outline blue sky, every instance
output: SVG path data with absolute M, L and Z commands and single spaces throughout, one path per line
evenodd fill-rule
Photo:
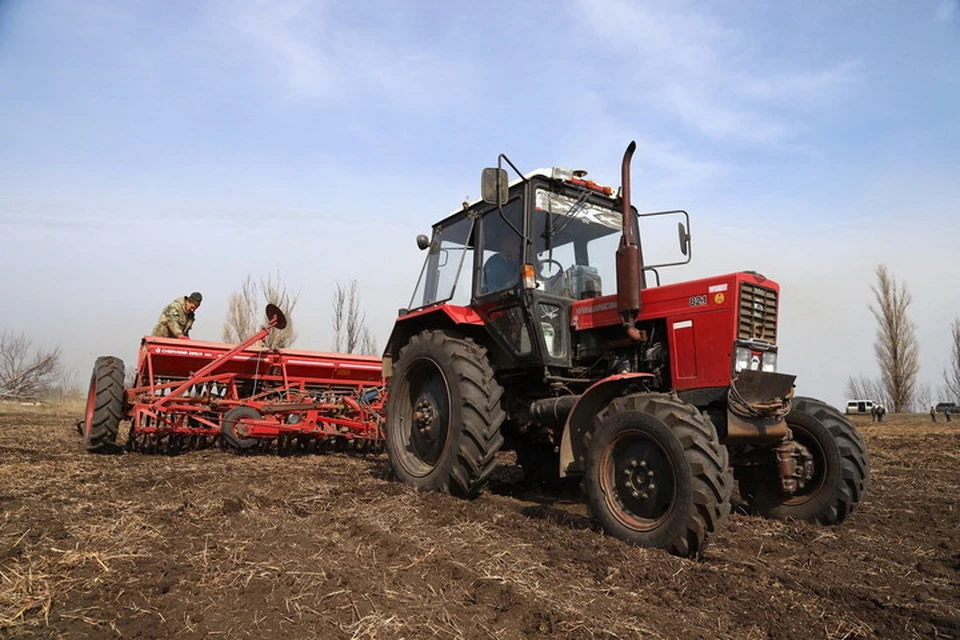
M 66 362 L 84 378 L 96 355 L 113 353 L 133 364 L 136 346 L 167 300 L 199 288 L 205 295 L 194 337 L 218 340 L 229 294 L 249 275 L 279 272 L 300 295 L 297 318 L 302 348 L 330 348 L 329 308 L 334 284 L 358 278 L 368 323 L 381 344 L 413 288 L 421 260 L 413 237 L 478 192 L 480 170 L 503 152 L 524 169 L 555 165 L 586 168 L 600 182 L 619 184 L 619 158 L 628 140 L 638 141 L 633 180 L 634 202 L 643 210 L 686 208 L 693 217 L 694 263 L 664 274 L 667 283 L 741 269 L 759 270 L 782 284 L 781 368 L 799 374 L 799 391 L 839 404 L 849 374 L 876 375 L 872 346 L 875 324 L 867 309 L 875 266 L 883 262 L 911 290 L 921 353 L 921 381 L 936 385 L 949 358 L 949 324 L 960 315 L 960 69 L 960 8 L 955 0 L 633 2 L 622 0 L 524 2 L 151 2 L 0 0 L 0 251 L 11 273 L 0 281 L 1 329 L 26 332 L 45 345 L 61 344 Z

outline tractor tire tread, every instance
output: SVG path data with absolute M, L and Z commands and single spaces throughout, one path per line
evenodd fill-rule
M 756 485 L 764 481 L 762 476 L 747 475 L 741 483 L 746 482 L 748 503 L 752 511 L 768 517 L 781 518 L 791 517 L 822 525 L 838 525 L 852 515 L 864 498 L 869 482 L 870 468 L 869 459 L 865 443 L 855 426 L 836 409 L 817 399 L 806 397 L 796 397 L 787 419 L 789 424 L 791 414 L 800 414 L 817 421 L 831 438 L 837 449 L 840 464 L 838 470 L 839 481 L 823 507 L 815 511 L 808 509 L 792 509 L 771 504 L 769 498 L 756 499 L 757 492 L 762 488 Z
M 98 452 L 111 451 L 115 446 L 120 423 L 123 419 L 124 381 L 124 365 L 121 359 L 111 356 L 101 356 L 96 359 L 91 380 L 92 410 L 84 435 L 84 448 L 89 452 Z
M 692 508 L 687 517 L 685 531 L 670 543 L 667 550 L 678 556 L 695 557 L 701 554 L 710 536 L 720 529 L 729 516 L 731 508 L 730 500 L 734 485 L 732 471 L 726 463 L 725 447 L 721 443 L 712 422 L 691 405 L 684 403 L 675 393 L 647 393 L 627 396 L 613 400 L 596 418 L 595 425 L 601 424 L 605 418 L 622 411 L 638 411 L 650 414 L 657 418 L 673 432 L 682 446 L 692 477 Z
M 433 488 L 465 498 L 474 498 L 482 492 L 497 464 L 497 453 L 503 444 L 500 426 L 506 417 L 502 405 L 503 389 L 497 381 L 485 348 L 471 339 L 442 330 L 426 330 L 412 337 L 399 353 L 398 368 L 405 355 L 427 344 L 439 346 L 447 356 L 454 379 L 449 382 L 458 386 L 460 401 L 458 409 L 461 419 L 461 426 L 456 444 L 455 457 L 446 478 L 441 478 Z

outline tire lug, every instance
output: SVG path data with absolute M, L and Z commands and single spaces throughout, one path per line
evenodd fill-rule
M 631 494 L 634 499 L 635 497 L 635 499 L 640 497 L 640 493 L 638 491 L 634 490 Z

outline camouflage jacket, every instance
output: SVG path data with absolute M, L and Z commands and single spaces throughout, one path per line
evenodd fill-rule
M 194 323 L 194 312 L 187 312 L 185 307 L 186 297 L 179 297 L 164 308 L 151 335 L 159 337 L 178 338 L 183 335 L 188 335 Z

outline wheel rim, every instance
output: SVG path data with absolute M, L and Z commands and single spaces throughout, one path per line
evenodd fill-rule
M 600 485 L 610 512 L 625 526 L 638 531 L 649 531 L 657 528 L 667 519 L 676 501 L 676 475 L 672 464 L 663 448 L 653 439 L 641 432 L 629 432 L 620 436 L 607 445 L 603 453 L 600 464 Z
M 447 435 L 450 416 L 450 396 L 446 378 L 437 364 L 431 360 L 421 360 L 412 366 L 407 377 L 409 381 L 407 391 L 409 424 L 407 449 L 413 456 L 418 464 L 411 471 L 417 475 L 425 475 L 435 468 L 441 459 L 447 443 Z
M 794 441 L 803 448 L 804 452 L 812 458 L 813 468 L 813 476 L 802 488 L 782 502 L 786 505 L 798 505 L 812 500 L 819 492 L 825 483 L 827 466 L 826 453 L 818 441 L 806 429 L 791 423 L 790 427 Z

